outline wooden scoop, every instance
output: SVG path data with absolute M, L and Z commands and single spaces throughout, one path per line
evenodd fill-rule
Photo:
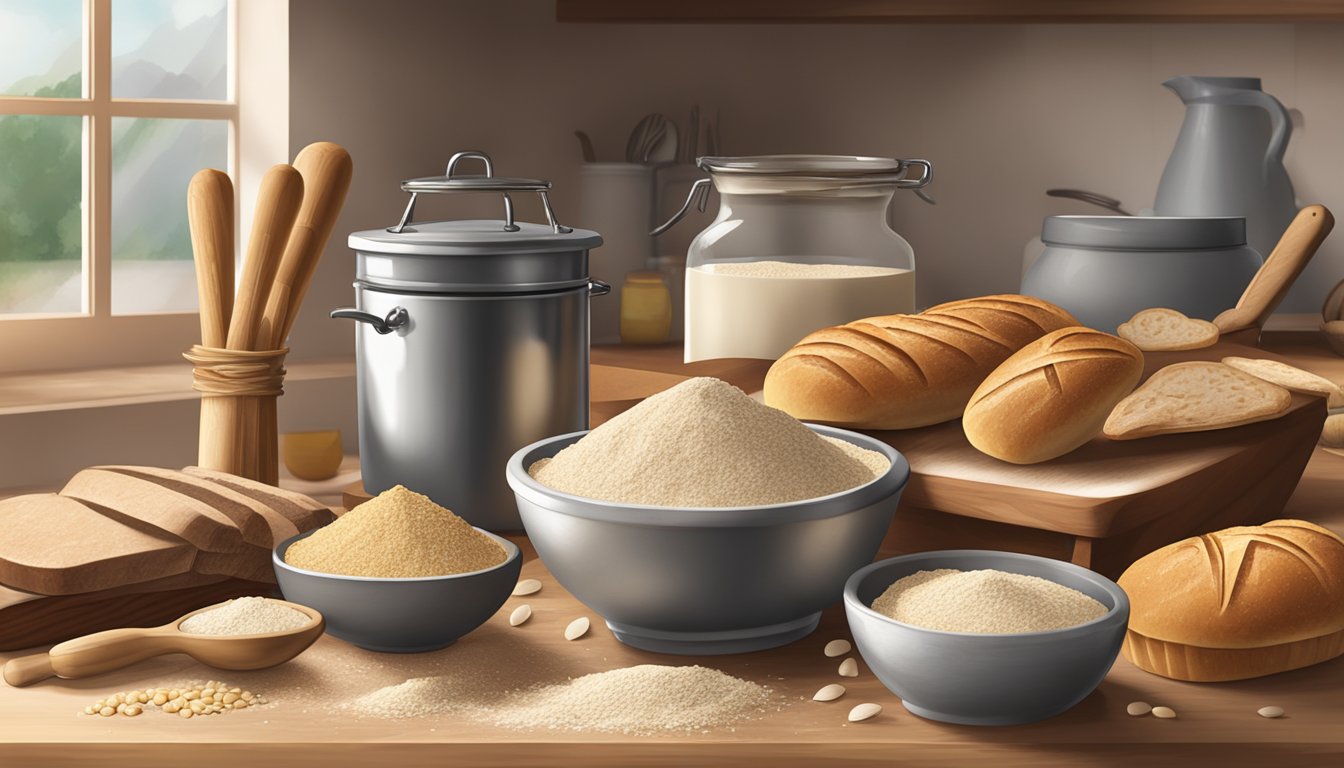
M 180 631 L 181 623 L 198 614 L 220 607 L 223 603 L 199 609 L 161 627 L 114 629 L 77 638 L 55 645 L 48 652 L 12 659 L 3 668 L 3 678 L 10 686 L 23 687 L 54 676 L 66 679 L 84 678 L 116 670 L 146 659 L 171 653 L 184 653 L 209 666 L 227 670 L 254 670 L 272 667 L 292 659 L 315 642 L 325 629 L 324 619 L 318 611 L 298 604 L 277 600 L 281 604 L 308 615 L 312 621 L 301 627 L 283 632 L 226 636 L 193 634 Z
M 1224 340 L 1257 345 L 1260 330 L 1333 228 L 1334 220 L 1329 210 L 1320 205 L 1309 205 L 1300 210 L 1260 269 L 1253 277 L 1236 306 L 1218 315 L 1214 320 Z

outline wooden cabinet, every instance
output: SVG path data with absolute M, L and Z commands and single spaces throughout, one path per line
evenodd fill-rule
M 556 0 L 556 16 L 560 22 L 771 23 L 839 22 L 844 23 L 1087 23 L 1094 22 L 1140 23 L 1344 21 L 1344 0 L 669 0 L 632 2 L 628 0 Z

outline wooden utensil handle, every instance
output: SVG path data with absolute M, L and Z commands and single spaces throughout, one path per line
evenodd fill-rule
M 105 631 L 70 640 L 54 646 L 47 655 L 56 675 L 69 679 L 88 677 L 115 670 L 155 656 L 178 651 L 180 646 L 174 640 L 177 630 L 133 628 L 124 628 Z
M 57 675 L 46 652 L 12 659 L 5 664 L 3 670 L 3 678 L 10 685 L 16 687 L 24 687 Z
M 1309 205 L 1300 210 L 1260 269 L 1254 276 L 1235 307 L 1220 314 L 1213 321 L 1223 335 L 1243 330 L 1261 328 L 1282 300 L 1333 227 L 1334 219 L 1329 210 L 1320 205 Z

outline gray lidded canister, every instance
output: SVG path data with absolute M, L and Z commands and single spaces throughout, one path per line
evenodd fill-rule
M 600 234 L 558 225 L 546 194 L 550 182 L 496 177 L 488 157 L 475 152 L 455 154 L 445 175 L 403 182 L 411 198 L 401 222 L 394 227 L 352 233 L 347 243 L 356 253 L 355 309 L 334 309 L 331 316 L 355 319 L 360 457 L 365 491 L 374 495 L 399 484 L 426 495 L 479 527 L 497 531 L 520 530 L 522 524 L 504 473 L 507 461 L 516 449 L 546 437 L 588 428 L 589 297 L 610 291 L 607 285 L 588 278 L 588 250 L 602 244 Z M 459 220 L 419 224 L 410 222 L 418 193 L 495 192 L 504 195 L 505 220 Z M 514 222 L 511 192 L 538 192 L 550 224 Z M 470 158 L 485 162 L 485 176 L 454 174 L 458 161 Z

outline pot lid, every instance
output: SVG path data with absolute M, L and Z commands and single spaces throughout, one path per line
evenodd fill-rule
M 526 222 L 514 222 L 515 231 L 507 231 L 505 221 L 473 219 L 409 224 L 399 232 L 377 229 L 354 232 L 348 238 L 349 247 L 357 251 L 391 254 L 438 255 L 474 255 L 482 253 L 554 252 L 592 249 L 602 243 L 601 235 L 591 230 L 563 228 L 558 233 L 549 225 Z
M 1058 215 L 1045 217 L 1041 238 L 1044 243 L 1055 245 L 1131 250 L 1204 249 L 1238 247 L 1246 244 L 1245 217 L 1181 217 Z

